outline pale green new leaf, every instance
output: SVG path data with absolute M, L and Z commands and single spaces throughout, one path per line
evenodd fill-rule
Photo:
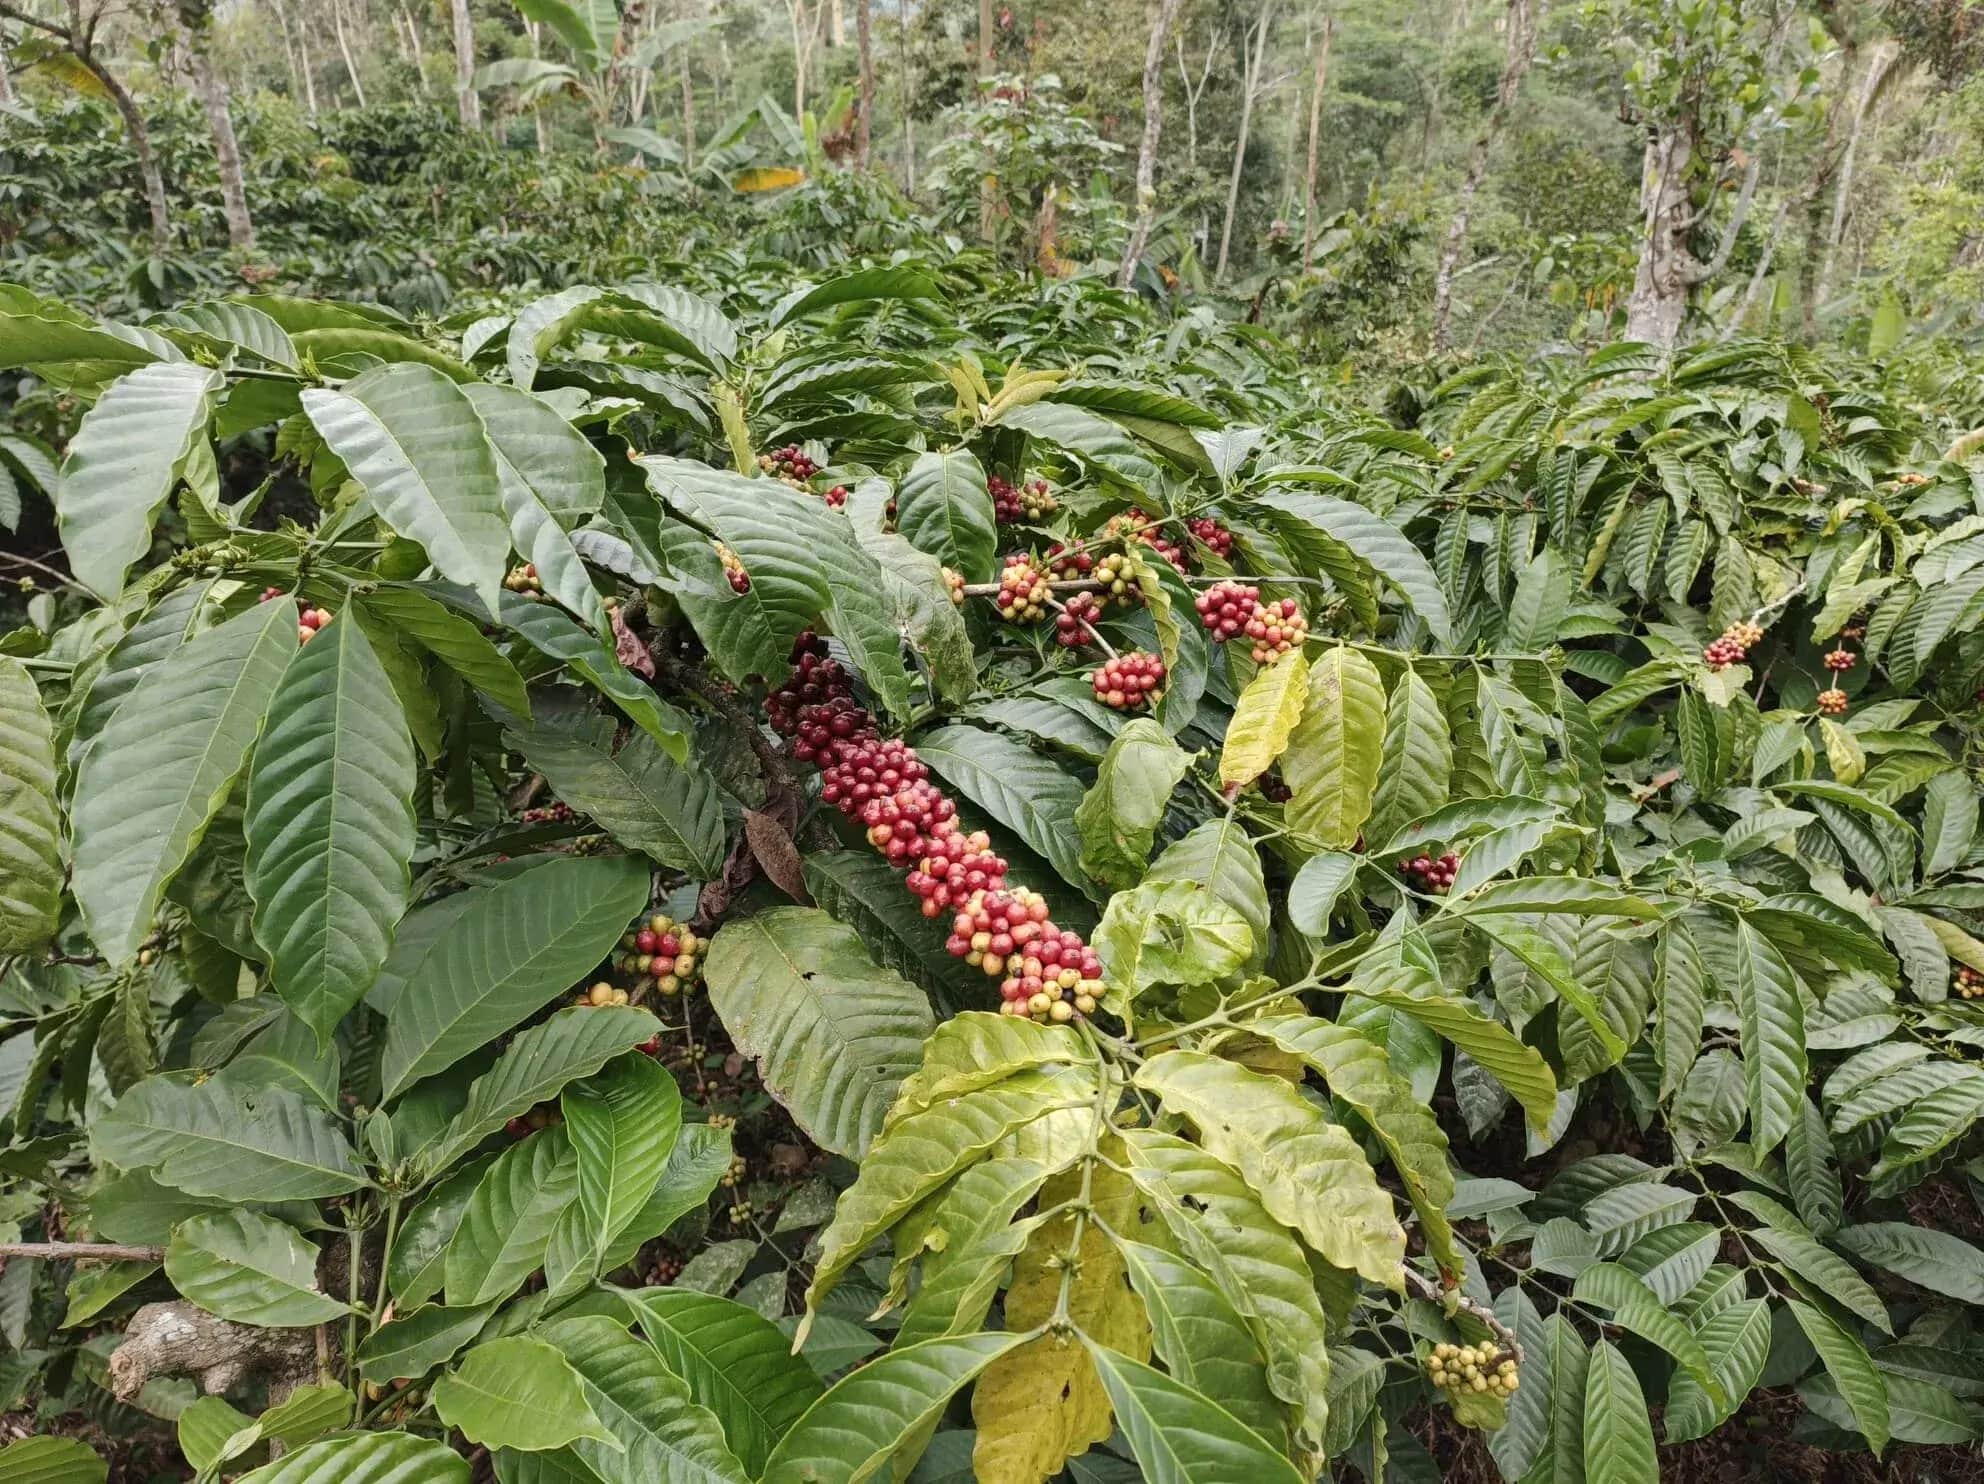
M 245 883 L 255 904 L 255 937 L 268 952 L 272 984 L 301 1020 L 325 1042 L 346 1012 L 362 998 L 384 964 L 397 923 L 408 905 L 409 865 L 415 842 L 414 793 L 416 764 L 411 736 L 396 697 L 360 623 L 334 619 L 291 661 L 272 700 L 266 731 L 256 750 L 247 785 Z
M 935 1023 L 925 994 L 899 975 L 872 962 L 856 933 L 815 908 L 785 907 L 730 921 L 717 933 L 704 962 L 711 1002 L 742 1053 L 758 1059 L 766 1088 L 781 1101 L 814 1140 L 831 1151 L 858 1157 L 867 1151 L 898 1088 L 919 1062 L 921 1041 Z
M 165 1272 L 181 1295 L 208 1312 L 237 1323 L 266 1327 L 301 1327 L 340 1318 L 348 1306 L 318 1289 L 316 1270 L 319 1252 L 290 1226 L 252 1211 L 231 1210 L 199 1214 L 176 1225 L 166 1249 Z
M 1130 722 L 1115 738 L 1101 762 L 1096 779 L 1075 812 L 1074 821 L 1081 843 L 1080 867 L 1097 880 L 1118 890 L 1132 886 L 1143 877 L 1154 837 L 1175 788 L 1189 770 L 1192 759 L 1154 719 L 1139 718 Z
M 1381 760 L 1386 702 L 1380 675 L 1371 661 L 1350 646 L 1338 646 L 1312 663 L 1307 704 L 1282 759 L 1282 775 L 1293 795 L 1284 812 L 1289 828 L 1302 838 L 1332 849 L 1354 845 L 1372 811 Z
M 607 1430 L 587 1400 L 581 1379 L 557 1348 L 536 1337 L 514 1335 L 485 1342 L 468 1351 L 454 1370 L 437 1380 L 430 1395 L 441 1421 L 460 1430 L 471 1443 L 527 1451 L 549 1451 L 583 1438 L 597 1439 L 617 1452 L 623 1445 Z
M 1237 1169 L 1259 1196 L 1268 1213 L 1297 1230 L 1326 1260 L 1384 1287 L 1399 1287 L 1405 1237 L 1392 1204 L 1348 1130 L 1330 1122 L 1286 1082 L 1199 1051 L 1163 1051 L 1137 1069 L 1136 1085 L 1156 1095 L 1168 1111 L 1187 1117 L 1198 1129 L 1208 1151 Z

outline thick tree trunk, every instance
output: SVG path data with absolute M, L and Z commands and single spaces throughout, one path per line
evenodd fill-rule
M 842 0 L 829 0 L 830 11 L 829 34 L 829 46 L 840 50 L 845 47 L 845 16 Z
M 1846 140 L 1835 187 L 1830 224 L 1816 288 L 1816 303 L 1823 303 L 1831 294 L 1838 252 L 1844 233 L 1854 175 L 1858 144 L 1869 115 L 1884 84 L 1891 75 L 1899 54 L 1899 48 L 1884 44 L 1876 47 L 1871 57 Z
M 1507 52 L 1495 99 L 1473 151 L 1457 205 L 1442 250 L 1435 281 L 1433 345 L 1436 351 L 1444 351 L 1448 346 L 1454 276 L 1465 247 L 1474 201 L 1487 170 L 1493 146 L 1535 55 L 1535 23 L 1530 0 L 1509 0 L 1507 23 Z
M 1304 274 L 1311 270 L 1316 232 L 1316 209 L 1322 101 L 1327 84 L 1335 18 L 1333 14 L 1325 16 L 1321 39 L 1316 54 L 1308 120 L 1304 184 L 1304 224 L 1302 267 Z
M 1224 279 L 1228 265 L 1232 232 L 1237 209 L 1246 150 L 1250 137 L 1253 112 L 1272 19 L 1275 0 L 1267 0 L 1257 21 L 1242 38 L 1242 73 L 1243 87 L 1242 108 L 1225 206 L 1220 246 L 1215 269 L 1215 279 Z
M 869 168 L 872 142 L 872 121 L 876 91 L 872 36 L 872 0 L 856 0 L 856 17 L 859 87 L 857 135 L 857 164 L 864 171 Z
M 252 252 L 255 245 L 255 233 L 246 194 L 243 167 L 231 115 L 229 91 L 208 50 L 210 17 L 202 17 L 202 25 L 188 28 L 186 43 L 190 69 L 214 144 L 230 246 L 239 251 Z
M 1148 241 L 1155 214 L 1154 174 L 1161 133 L 1162 93 L 1162 67 L 1167 40 L 1183 0 L 1161 0 L 1149 37 L 1142 76 L 1144 122 L 1135 178 L 1136 216 L 1119 272 L 1117 287 L 1128 290 Z
M 459 118 L 466 129 L 479 130 L 482 122 L 479 98 L 474 85 L 475 61 L 474 28 L 468 0 L 451 0 L 452 38 L 455 57 Z
M 361 77 L 352 53 L 344 24 L 342 0 L 331 0 L 330 6 L 335 37 L 346 72 L 353 88 L 356 101 L 360 109 L 366 106 Z
M 1645 148 L 1642 185 L 1643 235 L 1634 286 L 1629 299 L 1625 337 L 1670 349 L 1677 343 L 1687 304 L 1691 258 L 1685 242 L 1693 214 L 1685 177 L 1692 150 L 1687 136 L 1677 129 L 1663 129 Z

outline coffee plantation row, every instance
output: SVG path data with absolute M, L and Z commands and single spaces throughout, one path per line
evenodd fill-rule
M 90 1416 L 101 1439 L 168 1438 L 201 1479 L 459 1481 L 1283 1481 L 1433 1477 L 1464 1459 L 1513 1481 L 1654 1481 L 1659 1448 L 1763 1424 L 1777 1447 L 1959 1458 L 1984 1436 L 1984 446 L 1918 369 L 1752 341 L 1475 365 L 1391 403 L 1304 371 L 1267 334 L 1074 281 L 1019 287 L 971 259 L 879 261 L 796 281 L 759 263 L 533 295 L 471 321 L 412 322 L 376 305 L 243 293 L 120 323 L 0 286 L 0 367 L 19 382 L 0 450 L 0 522 L 60 539 L 0 652 L 0 1096 L 7 1405 Z M 57 1427 L 0 1452 L 0 1479 L 102 1480 L 89 1444 Z

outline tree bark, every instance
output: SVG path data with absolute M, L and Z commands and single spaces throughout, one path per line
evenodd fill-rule
M 1485 177 L 1492 149 L 1535 54 L 1535 23 L 1530 0 L 1509 0 L 1507 23 L 1507 55 L 1497 92 L 1473 151 L 1457 205 L 1442 250 L 1435 281 L 1433 348 L 1442 352 L 1448 347 L 1454 275 L 1465 247 L 1473 203 Z
M 1823 303 L 1831 294 L 1839 247 L 1843 238 L 1855 168 L 1857 149 L 1865 124 L 1882 87 L 1891 75 L 1900 54 L 1898 48 L 1884 44 L 1876 47 L 1871 57 L 1849 130 L 1839 168 L 1825 250 L 1817 281 L 1815 303 Z
M 993 36 L 994 20 L 993 0 L 978 0 L 977 13 L 977 76 L 982 81 L 992 76 L 994 48 Z
M 856 15 L 859 85 L 857 136 L 857 164 L 864 171 L 869 168 L 872 142 L 872 120 L 876 90 L 872 37 L 872 0 L 856 0 Z
M 1250 136 L 1253 112 L 1276 0 L 1266 0 L 1255 24 L 1242 36 L 1242 68 L 1243 88 L 1242 109 L 1225 207 L 1220 246 L 1214 274 L 1216 280 L 1224 278 L 1228 266 L 1232 231 L 1237 209 L 1246 150 Z
M 1663 128 L 1645 147 L 1642 184 L 1643 236 L 1633 289 L 1629 299 L 1625 338 L 1671 349 L 1677 341 L 1685 312 L 1689 286 L 1686 269 L 1690 256 L 1684 242 L 1693 216 L 1685 178 L 1692 147 L 1686 135 L 1676 128 Z
M 412 53 L 412 61 L 416 74 L 417 84 L 423 96 L 427 96 L 430 91 L 424 63 L 424 46 L 421 38 L 416 14 L 404 4 L 400 4 L 399 12 L 404 22 Z
M 474 85 L 475 55 L 473 22 L 468 0 L 451 0 L 452 35 L 455 58 L 459 117 L 465 129 L 479 130 L 482 122 L 479 98 Z
M 1304 224 L 1302 270 L 1305 274 L 1311 270 L 1316 232 L 1316 207 L 1322 101 L 1327 83 L 1334 28 L 1334 14 L 1325 15 L 1321 39 L 1316 55 L 1308 120 L 1304 186 Z
M 1183 0 L 1161 0 L 1149 37 L 1142 75 L 1144 122 L 1135 177 L 1137 212 L 1118 276 L 1118 288 L 1128 290 L 1147 244 L 1155 214 L 1154 172 L 1161 133 L 1162 93 L 1162 67 L 1167 40 Z
M 332 0 L 330 5 L 335 37 L 346 72 L 353 87 L 356 101 L 360 109 L 367 105 L 359 72 L 350 48 L 344 24 L 342 0 Z
M 163 255 L 169 245 L 170 233 L 169 210 L 163 177 L 143 118 L 128 90 L 104 67 L 90 58 L 84 58 L 85 64 L 104 85 L 123 120 L 133 148 L 144 189 L 150 218 L 153 254 Z
M 16 97 L 6 60 L 7 42 L 4 29 L 0 27 L 0 105 L 11 106 L 15 104 Z
M 197 15 L 181 17 L 191 22 L 184 26 L 190 71 L 212 136 L 222 191 L 224 213 L 231 249 L 251 253 L 255 246 L 255 232 L 246 193 L 242 161 L 232 121 L 228 86 L 213 62 L 209 47 L 211 40 L 211 13 L 203 8 Z

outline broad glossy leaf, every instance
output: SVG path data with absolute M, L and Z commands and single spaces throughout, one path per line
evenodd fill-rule
M 1245 1320 L 1206 1275 L 1172 1252 L 1127 1239 L 1120 1244 L 1127 1275 L 1149 1315 L 1154 1348 L 1176 1380 L 1217 1401 L 1229 1414 L 1264 1439 L 1283 1446 L 1287 1431 L 1284 1409 L 1268 1385 L 1264 1356 Z
M 160 895 L 196 847 L 248 758 L 283 670 L 295 654 L 296 609 L 292 599 L 263 603 L 189 641 L 143 676 L 85 756 L 76 785 L 73 890 L 96 943 L 114 964 L 131 960 L 150 931 Z
M 1799 1326 L 1816 1351 L 1827 1372 L 1847 1402 L 1859 1431 L 1865 1436 L 1877 1456 L 1884 1451 L 1890 1436 L 1888 1389 L 1881 1374 L 1859 1340 L 1824 1311 L 1795 1299 L 1786 1302 Z
M 993 578 L 998 539 L 994 510 L 983 467 L 968 449 L 921 453 L 903 477 L 896 492 L 897 529 L 911 543 L 974 582 Z
M 1168 1051 L 1154 1057 L 1137 1069 L 1136 1084 L 1157 1096 L 1167 1110 L 1190 1118 L 1210 1152 L 1237 1168 L 1273 1217 L 1295 1228 L 1327 1260 L 1384 1287 L 1398 1286 L 1405 1239 L 1389 1196 L 1383 1191 L 1354 1139 L 1341 1126 L 1331 1123 L 1286 1083 L 1202 1052 Z
M 1585 1476 L 1598 1484 L 1657 1484 L 1660 1476 L 1645 1399 L 1629 1361 L 1612 1345 L 1602 1339 L 1591 1351 L 1585 1389 L 1583 1435 Z
M 440 1171 L 505 1122 L 556 1096 L 571 1081 L 594 1074 L 611 1059 L 645 1042 L 659 1031 L 659 1022 L 647 1010 L 616 1006 L 570 1006 L 512 1038 L 492 1067 L 470 1085 L 467 1102 L 433 1143 L 419 1150 L 418 1161 L 427 1170 Z
M 453 1309 L 429 1303 L 397 1315 L 374 1331 L 356 1351 L 361 1378 L 379 1385 L 395 1379 L 420 1379 L 436 1366 L 448 1361 L 480 1333 L 496 1306 L 494 1302 L 470 1308 Z
M 1454 750 L 1447 721 L 1433 689 L 1415 670 L 1407 669 L 1393 686 L 1387 705 L 1378 778 L 1368 830 L 1371 840 L 1386 840 L 1410 822 L 1433 813 L 1447 802 Z
M 419 543 L 441 575 L 475 589 L 493 609 L 511 544 L 504 510 L 495 451 L 467 392 L 440 371 L 414 361 L 375 367 L 336 389 L 315 386 L 302 393 L 303 410 L 331 449 L 363 487 L 372 506 L 390 529 Z
M 657 1348 L 670 1369 L 686 1383 L 692 1398 L 718 1416 L 729 1444 L 754 1477 L 760 1475 L 775 1444 L 825 1390 L 811 1367 L 793 1355 L 785 1334 L 756 1311 L 726 1298 L 675 1288 L 645 1288 L 623 1295 L 649 1342 Z
M 52 728 L 31 675 L 15 658 L 0 656 L 0 953 L 17 953 L 39 947 L 53 935 L 58 925 L 64 882 L 60 818 L 56 794 L 57 762 Z
M 334 1116 L 286 1087 L 236 1088 L 225 1073 L 194 1084 L 175 1077 L 153 1077 L 131 1088 L 91 1131 L 102 1156 L 126 1170 L 151 1169 L 161 1182 L 192 1194 L 230 1201 L 268 1202 L 328 1197 L 355 1190 L 368 1183 Z
M 1172 1377 L 1101 1346 L 1091 1346 L 1091 1354 L 1145 1478 L 1152 1484 L 1187 1484 L 1216 1478 L 1272 1481 L 1276 1484 L 1295 1484 L 1304 1478 L 1284 1457 L 1210 1398 Z
M 347 1305 L 319 1290 L 316 1270 L 319 1253 L 290 1226 L 252 1211 L 234 1210 L 200 1214 L 176 1225 L 166 1251 L 166 1274 L 181 1295 L 211 1313 L 239 1323 L 267 1327 L 305 1326 L 338 1318 L 347 1311 Z
M 1598 1263 L 1578 1274 L 1573 1293 L 1580 1302 L 1598 1305 L 1611 1311 L 1613 1322 L 1666 1350 L 1718 1402 L 1725 1400 L 1706 1353 L 1696 1336 L 1661 1303 L 1644 1281 L 1629 1270 L 1614 1263 Z
M 747 1484 L 749 1475 L 725 1441 L 718 1418 L 693 1399 L 684 1381 L 668 1369 L 656 1350 L 630 1334 L 620 1321 L 599 1317 L 561 1319 L 539 1329 L 540 1338 L 559 1349 L 583 1380 L 585 1399 L 615 1439 L 615 1447 L 584 1438 L 571 1445 L 576 1456 L 602 1478 L 638 1480 L 645 1484 Z
M 813 1484 L 861 1484 L 881 1477 L 897 1450 L 937 1417 L 958 1389 L 1026 1337 L 1000 1333 L 936 1339 L 884 1354 L 850 1374 L 818 1399 L 784 1436 L 766 1464 L 763 1478 L 805 1480 Z
M 1192 759 L 1153 719 L 1139 718 L 1129 723 L 1111 744 L 1100 765 L 1095 783 L 1085 795 L 1073 818 L 1081 841 L 1081 869 L 1109 887 L 1129 888 L 1143 877 L 1152 842 L 1174 790 L 1190 768 Z
M 203 432 L 215 393 L 224 383 L 218 371 L 184 362 L 161 362 L 136 368 L 112 383 L 83 419 L 71 442 L 53 495 L 64 547 L 76 580 L 110 600 L 123 590 L 126 570 L 150 550 L 153 523 L 172 488 L 180 466 Z
M 543 590 L 595 628 L 604 621 L 600 600 L 570 534 L 605 503 L 604 460 L 581 433 L 545 401 L 517 388 L 479 381 L 463 387 L 494 447 L 500 496 L 515 550 L 534 566 Z
M 446 1299 L 450 1307 L 467 1308 L 506 1298 L 542 1263 L 557 1217 L 577 1193 L 577 1169 L 568 1134 L 559 1126 L 535 1134 L 502 1153 L 480 1178 L 448 1243 L 444 1262 Z
M 382 631 L 409 638 L 462 677 L 468 684 L 517 715 L 528 716 L 531 702 L 515 665 L 484 635 L 480 628 L 422 592 L 406 587 L 381 587 L 365 595 L 354 607 L 371 630 L 376 648 L 383 648 Z
M 588 1403 L 580 1377 L 555 1347 L 531 1336 L 518 1335 L 491 1340 L 469 1350 L 453 1370 L 436 1381 L 430 1396 L 442 1421 L 460 1430 L 471 1443 L 530 1451 L 554 1450 L 582 1438 L 596 1439 L 617 1451 L 618 1440 L 608 1431 Z
M 1085 791 L 1079 781 L 1044 755 L 1004 735 L 968 725 L 951 724 L 915 738 L 918 757 L 943 779 L 1045 858 L 1066 882 L 1084 891 L 1093 891 L 1079 862 L 1079 834 L 1074 821 Z
M 601 1258 L 644 1207 L 666 1167 L 681 1129 L 681 1097 L 673 1075 L 649 1056 L 624 1055 L 592 1079 L 566 1087 L 561 1100 L 567 1130 L 577 1157 L 579 1206 L 593 1252 Z
M 1200 884 L 1244 919 L 1253 933 L 1256 958 L 1264 957 L 1269 944 L 1269 902 L 1260 857 L 1253 840 L 1236 815 L 1226 814 L 1206 822 L 1166 847 L 1144 874 L 1145 883 L 1160 885 L 1181 881 Z
M 1752 1144 L 1760 1154 L 1776 1146 L 1801 1113 L 1807 1072 L 1802 1001 L 1794 974 L 1776 947 L 1745 919 L 1736 925 L 1735 995 L 1741 1018 L 1742 1052 L 1749 1094 Z
M 1386 703 L 1381 679 L 1374 665 L 1355 649 L 1341 645 L 1312 662 L 1307 705 L 1282 758 L 1282 776 L 1294 795 L 1284 810 L 1289 828 L 1302 838 L 1330 848 L 1348 848 L 1356 842 L 1372 810 L 1380 765 Z
M 664 1233 L 679 1219 L 703 1206 L 732 1162 L 733 1154 L 731 1132 L 704 1124 L 689 1124 L 683 1128 L 654 1191 L 601 1261 L 601 1270 L 610 1274 L 633 1260 L 641 1245 Z
M 314 1442 L 241 1477 L 236 1484 L 468 1484 L 470 1473 L 466 1460 L 444 1443 L 403 1432 L 381 1431 L 340 1435 Z
M 1471 1000 L 1450 995 L 1405 976 L 1387 976 L 1384 981 L 1358 979 L 1353 987 L 1360 996 L 1403 1013 L 1468 1053 L 1498 1081 L 1523 1107 L 1533 1129 L 1546 1127 L 1556 1106 L 1559 1088 L 1548 1062 L 1500 1022 L 1485 1015 Z
M 1290 737 L 1307 707 L 1310 689 L 1310 667 L 1305 655 L 1298 651 L 1258 670 L 1239 696 L 1223 742 L 1219 766 L 1221 783 L 1228 787 L 1245 786 L 1270 768 L 1289 745 Z
M 1065 1063 L 1094 1063 L 1094 1055 L 1087 1043 L 1067 1027 L 983 1011 L 966 1011 L 939 1023 L 923 1044 L 920 1064 L 902 1081 L 882 1124 L 885 1130 L 950 1098 L 993 1084 L 1018 1071 Z
M 1897 1222 L 1868 1222 L 1846 1227 L 1833 1234 L 1831 1240 L 1862 1261 L 1895 1274 L 1939 1294 L 1973 1304 L 1984 1304 L 1984 1251 L 1957 1236 L 1936 1228 Z
M 918 1063 L 922 1038 L 934 1024 L 927 999 L 914 985 L 871 961 L 855 932 L 814 908 L 787 907 L 732 920 L 718 931 L 703 965 L 712 1003 L 741 1052 L 759 1060 L 766 1087 L 823 1148 L 857 1157 L 867 1150 L 900 1084 Z
M 1713 1313 L 1695 1328 L 1722 1388 L 1726 1402 L 1718 1405 L 1690 1374 L 1678 1371 L 1671 1382 L 1664 1422 L 1665 1440 L 1671 1443 L 1703 1437 L 1723 1423 L 1754 1389 L 1770 1353 L 1772 1332 L 1769 1304 L 1763 1299 L 1747 1299 Z
M 0 1450 L 0 1479 L 9 1484 L 104 1484 L 108 1473 L 108 1464 L 88 1446 L 76 1440 L 51 1436 L 21 1438 Z
M 369 988 L 387 957 L 394 930 L 408 903 L 415 824 L 412 801 L 416 772 L 413 744 L 396 697 L 361 625 L 347 618 L 330 622 L 291 663 L 276 690 L 248 778 L 245 882 L 255 903 L 254 932 L 269 955 L 273 987 L 322 1042 Z
M 395 999 L 381 1059 L 384 1096 L 392 1098 L 421 1078 L 443 1070 L 537 1010 L 607 956 L 631 920 L 648 902 L 649 874 L 644 864 L 618 857 L 575 857 L 551 861 L 485 890 L 449 924 L 408 978 L 418 988 Z
M 547 781 L 558 798 L 599 825 L 620 844 L 705 881 L 720 875 L 728 839 L 721 793 L 713 777 L 700 767 L 680 764 L 643 732 L 634 732 L 615 750 L 612 718 L 583 707 L 554 708 L 541 704 L 533 721 L 508 728 L 506 738 Z

